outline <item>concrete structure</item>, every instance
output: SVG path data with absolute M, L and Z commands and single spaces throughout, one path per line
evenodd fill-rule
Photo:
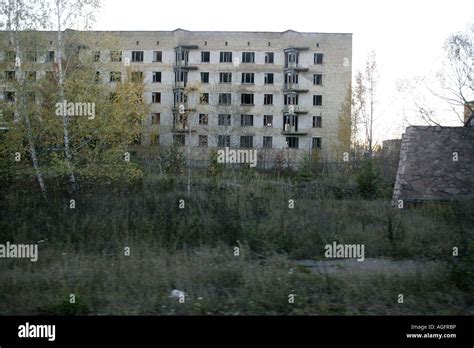
M 405 202 L 432 201 L 474 200 L 474 127 L 449 127 L 427 126 L 413 126 L 407 128 L 402 140 L 399 163 L 393 195 L 393 203 L 395 206 L 400 199 Z
M 169 145 L 174 142 L 185 143 L 193 148 L 197 157 L 208 158 L 209 149 L 226 146 L 233 148 L 251 147 L 271 152 L 277 149 L 286 149 L 289 145 L 292 157 L 319 147 L 327 157 L 331 158 L 333 145 L 337 145 L 338 117 L 351 80 L 352 50 L 352 34 L 322 33 L 301 33 L 291 30 L 283 32 L 217 32 L 207 31 L 195 32 L 178 29 L 171 31 L 84 32 L 87 39 L 86 50 L 94 52 L 100 78 L 113 85 L 116 80 L 124 78 L 127 66 L 145 79 L 145 101 L 151 104 L 151 113 L 147 119 L 141 142 L 146 145 Z M 55 55 L 53 41 L 49 45 L 44 62 L 53 61 Z M 118 40 L 113 49 L 105 41 L 111 36 Z M 50 36 L 55 33 L 45 33 Z

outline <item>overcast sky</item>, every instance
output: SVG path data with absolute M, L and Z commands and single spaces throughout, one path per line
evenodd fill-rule
M 329 0 L 325 1 L 305 0 L 288 1 L 272 0 L 181 0 L 175 1 L 141 0 L 128 1 L 120 0 L 104 0 L 101 12 L 97 17 L 95 30 L 173 30 L 179 27 L 188 30 L 283 31 L 289 29 L 306 32 L 334 32 L 353 33 L 353 74 L 362 67 L 367 55 L 372 49 L 376 52 L 380 78 L 377 110 L 377 120 L 376 137 L 378 141 L 400 136 L 404 126 L 400 109 L 401 100 L 396 94 L 396 81 L 402 78 L 432 73 L 439 69 L 443 43 L 449 34 L 464 30 L 474 22 L 474 0 L 431 1 L 411 0 L 383 1 L 355 0 Z

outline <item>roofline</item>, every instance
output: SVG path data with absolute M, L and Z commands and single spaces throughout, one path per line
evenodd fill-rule
M 353 35 L 353 33 L 341 32 L 301 32 L 293 30 L 277 31 L 238 31 L 216 30 L 208 30 L 204 31 L 200 30 L 197 31 L 178 28 L 173 30 L 84 30 L 66 29 L 62 31 L 88 32 L 93 33 L 128 33 L 132 32 L 145 33 L 173 33 L 181 30 L 182 31 L 192 33 L 238 33 L 271 34 L 283 34 L 289 32 L 293 32 L 297 34 L 325 34 L 348 35 Z M 42 33 L 55 33 L 58 31 L 52 30 L 23 30 L 26 32 L 30 31 Z M 9 31 L 3 30 L 2 32 L 7 32 Z

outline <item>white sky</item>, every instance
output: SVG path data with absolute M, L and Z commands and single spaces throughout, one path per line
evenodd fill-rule
M 379 71 L 379 89 L 377 109 L 376 136 L 377 140 L 399 137 L 403 128 L 403 123 L 399 106 L 402 101 L 396 94 L 396 83 L 397 79 L 434 72 L 440 67 L 439 60 L 443 53 L 442 44 L 449 34 L 464 30 L 469 24 L 474 22 L 474 0 L 437 1 L 405 0 L 390 1 L 352 0 L 328 0 L 324 1 L 306 0 L 283 1 L 275 0 L 189 0 L 168 1 L 148 0 L 103 0 L 103 6 L 93 30 L 173 30 L 179 27 L 188 30 L 284 31 L 288 29 L 311 32 L 346 32 L 353 33 L 353 77 L 358 69 L 363 68 L 365 59 L 372 48 L 376 52 Z

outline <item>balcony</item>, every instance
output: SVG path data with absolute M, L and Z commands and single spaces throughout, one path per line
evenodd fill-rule
M 305 109 L 298 105 L 285 105 L 283 109 L 283 113 L 286 114 L 307 114 L 308 112 L 309 111 Z
M 175 61 L 175 68 L 179 68 L 185 70 L 197 70 L 198 68 L 197 66 L 191 65 L 190 66 L 189 61 L 185 60 L 179 60 Z
M 192 129 L 191 130 L 188 122 L 189 116 L 185 114 L 181 114 L 175 109 L 173 109 L 173 123 L 172 132 L 177 133 L 183 133 L 194 132 L 196 131 Z
M 287 124 L 286 125 L 285 123 L 284 128 L 281 133 L 283 135 L 302 135 L 300 136 L 306 135 L 308 134 L 308 130 L 304 129 L 299 129 L 293 125 Z
M 304 72 L 309 70 L 309 68 L 303 66 L 297 62 L 294 62 L 290 61 L 292 62 L 287 62 L 285 65 L 285 73 L 292 71 Z
M 305 93 L 309 91 L 310 90 L 300 87 L 301 86 L 297 83 L 285 83 L 284 86 L 284 92 L 290 92 Z

